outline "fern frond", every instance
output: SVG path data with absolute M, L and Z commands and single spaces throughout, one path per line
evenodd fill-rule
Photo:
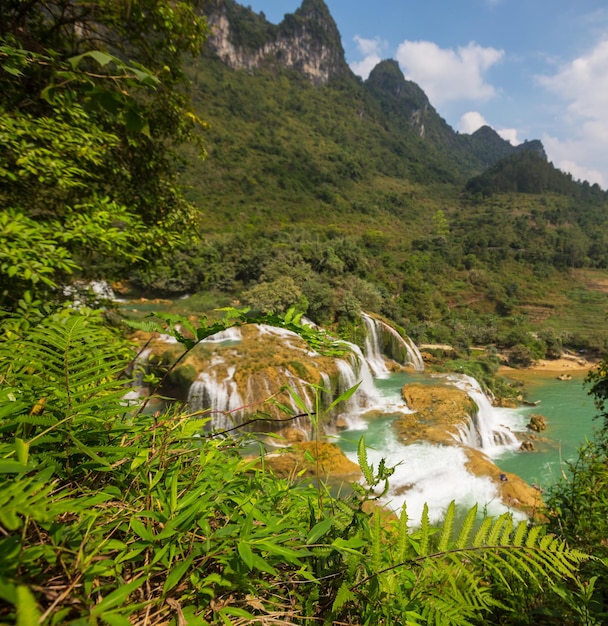
M 521 546 L 525 537 L 527 533 L 528 527 L 528 521 L 520 521 L 517 527 L 512 543 L 515 546 Z
M 13 422 L 13 424 L 19 423 L 20 424 L 25 424 L 43 426 L 51 426 L 57 423 L 57 419 L 51 415 L 47 413 L 43 414 L 33 415 L 27 414 L 23 414 L 17 417 Z
M 355 599 L 356 598 L 355 594 L 351 591 L 350 586 L 345 582 L 343 582 L 336 595 L 332 608 L 332 612 L 338 611 L 343 608 L 346 603 Z
M 407 507 L 405 501 L 404 501 L 399 518 L 398 527 L 398 532 L 397 553 L 396 557 L 398 562 L 404 562 L 409 551 L 408 549 L 410 544 L 409 540 Z
M 498 544 L 498 538 L 506 522 L 507 518 L 511 516 L 507 513 L 498 517 L 494 520 L 487 537 L 485 543 L 489 546 L 494 546 Z
M 427 624 L 438 626 L 472 626 L 471 618 L 475 617 L 475 611 L 465 605 L 465 603 L 456 601 L 444 592 L 439 592 L 424 597 L 422 609 L 422 615 Z
M 420 556 L 427 556 L 428 552 L 430 535 L 430 526 L 428 505 L 425 502 L 423 509 L 421 520 L 420 533 Z
M 511 516 L 508 516 L 505 520 L 503 529 L 499 544 L 503 545 L 509 545 L 513 527 L 513 521 Z
M 372 572 L 379 572 L 382 566 L 382 529 L 379 510 L 377 507 L 374 513 L 372 524 L 370 526 L 372 555 L 371 564 Z
M 501 580 L 505 587 L 510 588 L 510 583 L 505 576 L 508 572 L 513 578 L 525 583 L 525 579 L 523 574 L 527 574 L 531 580 L 536 580 L 534 575 L 525 563 L 516 567 L 512 564 L 519 561 L 514 551 L 510 555 L 510 560 L 505 557 L 507 556 L 502 550 L 493 550 L 484 554 L 483 565 L 496 576 Z
M 494 521 L 492 518 L 485 518 L 477 532 L 473 541 L 473 547 L 478 547 L 484 545 L 486 538 L 491 527 Z
M 447 550 L 451 536 L 452 530 L 455 514 L 455 503 L 453 500 L 448 507 L 443 522 L 443 527 L 437 550 L 440 552 Z
M 526 547 L 533 548 L 536 546 L 537 540 L 542 530 L 542 526 L 533 526 L 529 531 L 525 543 Z
M 476 504 L 468 511 L 467 515 L 462 524 L 458 538 L 456 542 L 456 548 L 461 549 L 465 547 L 469 541 L 472 530 L 477 516 L 477 512 L 478 508 Z
M 359 439 L 357 454 L 358 462 L 361 468 L 361 470 L 368 486 L 372 486 L 375 482 L 373 467 L 369 465 L 367 455 L 364 436 Z

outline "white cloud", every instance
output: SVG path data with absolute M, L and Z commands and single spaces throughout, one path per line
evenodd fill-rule
M 472 42 L 465 46 L 454 49 L 442 49 L 432 42 L 426 41 L 405 41 L 398 46 L 396 57 L 406 77 L 420 85 L 434 105 L 449 101 L 462 100 L 485 101 L 496 95 L 496 89 L 484 80 L 483 73 L 504 58 L 504 51 L 489 47 L 485 48 Z
M 549 158 L 556 167 L 571 174 L 574 179 L 586 180 L 592 183 L 597 183 L 603 188 L 608 187 L 608 172 L 600 166 L 596 167 L 593 163 L 602 163 L 601 157 L 597 160 L 589 154 L 591 141 L 578 137 L 570 140 L 563 140 L 546 134 L 542 137 L 542 141 Z
M 373 68 L 382 60 L 381 55 L 382 51 L 387 48 L 386 42 L 378 38 L 368 39 L 356 35 L 353 39 L 356 43 L 359 51 L 364 57 L 361 61 L 351 63 L 350 66 L 353 72 L 366 80 Z
M 489 125 L 483 116 L 479 112 L 471 111 L 462 115 L 458 124 L 458 130 L 463 133 L 471 134 L 483 126 Z
M 463 133 L 471 134 L 483 126 L 489 126 L 493 128 L 490 123 L 486 120 L 482 114 L 476 111 L 471 111 L 462 115 L 458 124 L 458 130 Z M 521 143 L 517 136 L 517 129 L 511 128 L 506 128 L 504 129 L 495 129 L 496 131 L 501 137 L 515 146 Z
M 608 40 L 603 40 L 587 53 L 562 66 L 553 76 L 538 76 L 540 84 L 567 103 L 567 108 L 561 120 L 569 139 L 563 140 L 556 137 L 547 135 L 544 139 L 549 157 L 561 169 L 571 172 L 574 177 L 596 182 L 605 188 L 608 181 L 608 165 L 605 158 L 608 153 Z
M 509 142 L 515 147 L 523 142 L 517 136 L 518 131 L 514 128 L 506 128 L 504 129 L 497 129 L 496 132 L 505 140 Z

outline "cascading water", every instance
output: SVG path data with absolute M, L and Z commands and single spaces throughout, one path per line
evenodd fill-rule
M 196 380 L 191 385 L 188 396 L 188 404 L 192 412 L 202 411 L 208 414 L 212 421 L 213 427 L 223 429 L 233 427 L 241 416 L 244 403 L 234 380 L 234 368 L 230 367 L 223 378 L 218 378 L 217 372 L 211 371 L 201 372 Z
M 234 342 L 238 342 L 242 340 L 242 336 L 240 328 L 235 326 L 233 326 L 222 331 L 216 333 L 204 339 L 203 339 L 201 343 L 215 343 Z
M 373 373 L 375 378 L 386 378 L 390 373 L 386 365 L 384 354 L 382 352 L 380 344 L 376 320 L 365 314 L 362 314 L 362 318 L 366 326 L 365 355 L 367 361 Z
M 517 445 L 513 432 L 504 425 L 509 424 L 514 429 L 521 427 L 522 420 L 516 411 L 494 408 L 475 380 L 467 377 L 443 378 L 447 384 L 456 384 L 466 389 L 480 408 L 478 416 L 484 441 L 476 437 L 470 442 L 464 440 L 453 445 L 441 445 L 421 441 L 410 444 L 400 441 L 392 427 L 394 412 L 403 413 L 408 411 L 396 406 L 402 385 L 409 380 L 405 374 L 394 374 L 381 383 L 386 404 L 382 415 L 360 424 L 355 423 L 351 429 L 341 435 L 340 444 L 350 460 L 357 461 L 357 442 L 362 434 L 366 438 L 368 461 L 377 467 L 382 460 L 390 467 L 394 467 L 394 473 L 390 480 L 390 491 L 381 501 L 398 513 L 405 502 L 411 525 L 417 525 L 420 521 L 425 503 L 428 507 L 429 517 L 432 522 L 440 521 L 452 500 L 465 508 L 480 502 L 488 514 L 495 516 L 509 510 L 516 519 L 525 519 L 525 515 L 502 501 L 496 485 L 490 477 L 473 474 L 469 466 L 470 459 L 466 451 L 469 447 L 495 457 Z M 504 446 L 495 443 L 495 429 L 509 439 Z M 497 478 L 500 471 L 496 468 Z
M 517 414 L 512 410 L 493 407 L 489 399 L 483 392 L 478 382 L 474 378 L 464 375 L 451 375 L 445 380 L 466 392 L 473 400 L 478 408 L 477 414 L 473 415 L 467 427 L 460 428 L 460 442 L 472 448 L 481 450 L 491 458 L 495 458 L 507 451 L 517 449 L 520 443 L 513 431 L 514 428 L 520 429 L 517 420 Z
M 424 371 L 423 359 L 416 345 L 408 338 L 404 338 L 391 326 L 369 315 L 362 313 L 362 318 L 366 326 L 365 356 L 376 378 L 382 378 L 389 375 L 389 371 L 386 366 L 385 359 L 385 353 L 402 364 L 412 365 L 415 371 Z M 384 335 L 385 341 L 381 340 Z
M 137 403 L 140 398 L 148 393 L 148 392 L 144 385 L 144 377 L 149 357 L 152 351 L 150 348 L 146 348 L 137 355 L 133 363 L 133 369 L 132 373 L 133 379 L 130 385 L 131 389 L 123 397 L 123 401 L 129 405 Z

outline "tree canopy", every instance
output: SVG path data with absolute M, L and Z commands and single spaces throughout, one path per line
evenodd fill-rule
M 179 162 L 175 147 L 196 136 L 196 126 L 203 122 L 188 109 L 187 83 L 182 72 L 182 56 L 199 52 L 206 33 L 206 20 L 197 13 L 198 0 L 143 0 L 135 2 L 60 0 L 50 2 L 10 0 L 0 7 L 0 251 L 0 307 L 13 310 L 28 292 L 36 297 L 59 297 L 68 274 L 91 278 L 98 272 L 106 275 L 171 245 L 193 220 L 193 214 L 175 182 Z

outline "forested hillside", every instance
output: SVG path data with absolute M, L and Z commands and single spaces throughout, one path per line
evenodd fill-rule
M 165 263 L 131 274 L 132 285 L 166 296 L 205 291 L 207 305 L 237 300 L 262 310 L 282 311 L 295 304 L 318 322 L 338 325 L 345 333 L 360 308 L 379 312 L 400 324 L 417 341 L 454 341 L 463 347 L 476 342 L 512 345 L 536 331 L 573 348 L 605 349 L 607 339 L 601 322 L 607 299 L 602 276 L 608 262 L 608 204 L 605 192 L 562 173 L 547 161 L 542 144 L 534 139 L 514 148 L 486 126 L 470 136 L 455 133 L 436 112 L 419 86 L 405 79 L 395 61 L 382 61 L 363 82 L 346 68 L 336 28 L 323 3 L 305 2 L 297 14 L 278 26 L 232 1 L 212 3 L 211 23 L 219 23 L 205 53 L 188 66 L 196 112 L 209 123 L 203 138 L 208 158 L 201 163 L 186 153 L 182 180 L 188 197 L 201 212 L 199 229 L 203 244 L 179 250 L 169 268 Z M 541 354 L 544 346 L 525 340 L 534 354 Z M 286 61 L 285 47 L 290 41 L 295 50 Z

